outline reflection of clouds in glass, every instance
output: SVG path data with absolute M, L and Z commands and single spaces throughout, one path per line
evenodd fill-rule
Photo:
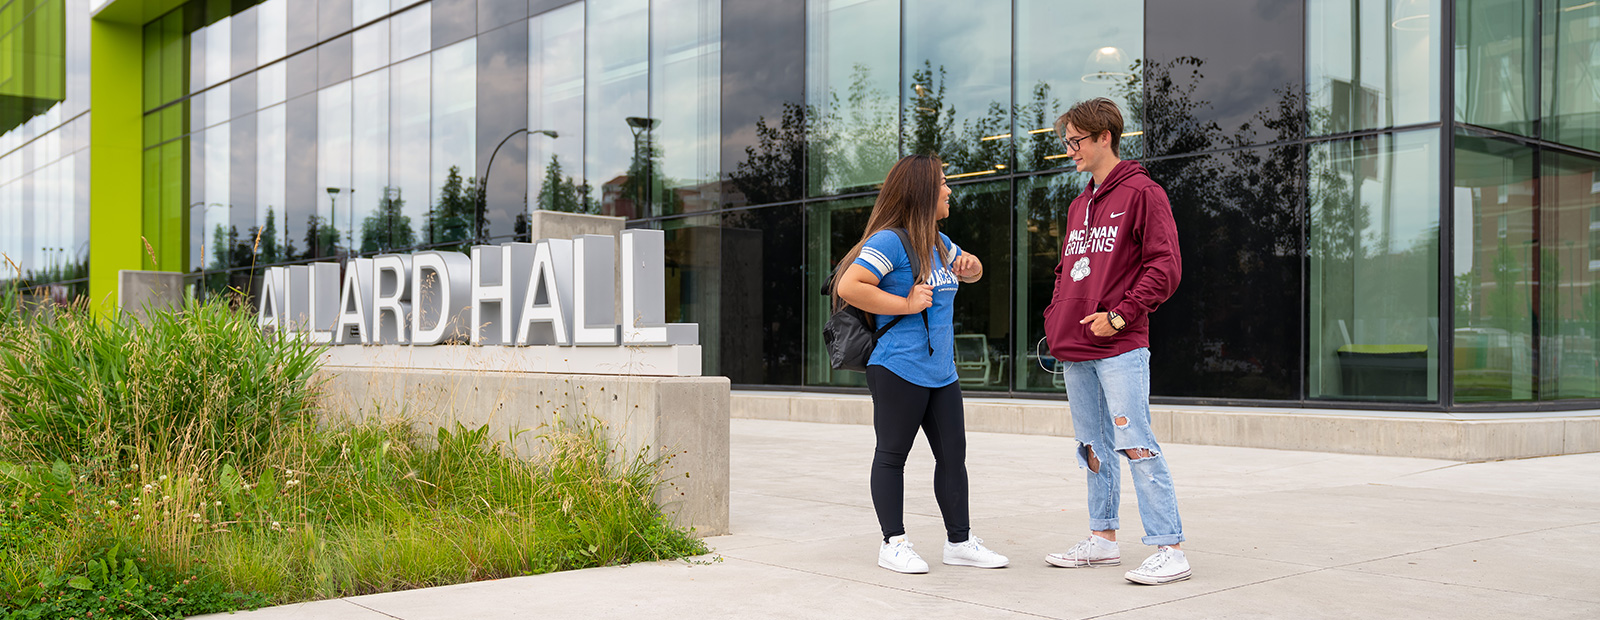
M 284 199 L 286 183 L 286 106 L 280 104 L 257 113 L 257 155 L 256 162 L 257 190 L 256 223 L 265 226 L 268 209 L 272 211 L 277 232 L 281 235 L 285 229 L 283 223 L 285 203 Z
M 663 122 L 651 133 L 661 157 L 657 174 L 666 178 L 668 186 L 695 186 L 715 180 L 718 171 L 717 143 L 720 126 L 720 3 L 709 0 L 658 0 L 652 6 L 652 62 L 655 74 L 651 76 L 652 110 Z
M 1259 114 L 1272 118 L 1283 118 L 1289 108 L 1295 108 L 1304 84 L 1303 39 L 1303 6 L 1297 3 L 1197 3 L 1172 0 L 1148 0 L 1145 46 L 1152 89 L 1161 89 L 1152 94 L 1172 101 L 1151 101 L 1147 107 L 1148 137 L 1155 148 L 1149 155 L 1180 153 L 1231 144 L 1256 143 L 1296 138 L 1304 131 L 1300 123 L 1289 122 L 1268 136 L 1253 120 Z M 1172 80 L 1170 89 L 1155 79 Z M 1252 131 L 1240 131 L 1249 122 Z
M 528 146 L 528 187 L 530 210 L 541 190 L 550 160 L 557 157 L 561 163 L 563 176 L 573 178 L 581 185 L 583 176 L 584 129 L 583 3 L 576 3 L 529 19 L 529 130 L 555 130 L 562 138 L 529 137 Z
M 648 99 L 648 2 L 641 0 L 590 0 L 586 3 L 589 12 L 588 55 L 586 78 L 585 158 L 584 177 L 597 188 L 624 174 L 633 158 L 634 138 L 624 118 L 649 116 Z
M 468 40 L 433 52 L 433 105 L 431 178 L 436 192 L 444 182 L 451 167 L 459 167 L 463 178 L 473 176 L 475 157 L 476 131 L 476 39 Z
M 432 150 L 430 133 L 431 83 L 431 58 L 425 55 L 391 66 L 391 119 L 390 170 L 391 182 L 404 202 L 403 213 L 410 218 L 413 227 L 420 231 L 424 216 L 433 200 L 429 163 Z

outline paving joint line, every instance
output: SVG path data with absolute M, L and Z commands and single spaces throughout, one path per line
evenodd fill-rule
M 1034 612 L 1013 609 L 977 602 L 959 599 L 933 593 L 925 592 L 836 575 L 771 563 L 753 559 L 728 556 L 738 560 L 788 571 L 797 572 L 879 588 L 899 591 L 909 594 L 927 597 L 1004 612 L 1054 620 L 1059 617 L 1039 614 Z
M 1332 569 L 1340 569 L 1369 563 L 1398 558 L 1445 549 L 1529 534 L 1533 534 L 1562 529 L 1595 525 L 1600 525 L 1600 521 L 1590 521 L 1542 528 L 1459 542 L 1441 545 L 1436 547 L 1354 562 L 1328 567 Z
M 361 608 L 383 616 L 397 620 L 405 620 L 403 618 L 357 603 L 350 599 L 346 598 L 340 600 Z
M 1363 571 L 1352 568 L 1339 567 L 1332 570 L 1365 575 L 1395 578 L 1437 585 L 1469 588 L 1498 593 L 1523 595 L 1546 599 L 1583 603 L 1600 603 L 1600 600 L 1577 599 L 1554 595 L 1496 588 L 1460 583 L 1433 580 L 1403 575 Z
M 1124 613 L 1190 600 L 1248 587 L 1285 579 L 1307 575 L 1333 569 L 1329 568 L 1317 568 L 1317 569 L 1270 578 L 1223 588 L 1216 590 L 1170 600 L 1138 606 L 1132 608 L 1085 617 L 1081 620 L 1091 620 L 1095 618 L 1101 618 Z

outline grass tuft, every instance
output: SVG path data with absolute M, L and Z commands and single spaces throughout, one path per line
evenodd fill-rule
M 155 315 L 149 325 L 94 319 L 79 308 L 42 322 L 0 313 L 0 618 L 165 618 L 273 604 L 703 554 L 701 542 L 669 523 L 652 501 L 661 463 L 612 444 L 597 421 L 573 414 L 539 430 L 540 458 L 520 459 L 508 447 L 515 437 L 490 438 L 487 428 L 457 427 L 424 437 L 405 424 L 317 425 L 309 413 L 316 351 L 299 341 L 262 337 L 247 307 L 215 301 Z

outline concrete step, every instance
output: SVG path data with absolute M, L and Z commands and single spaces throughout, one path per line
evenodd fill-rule
M 1151 405 L 1151 422 L 1159 441 L 1173 443 L 1280 449 L 1445 459 L 1475 462 L 1593 452 L 1600 452 L 1600 412 L 1462 414 L 1314 409 Z M 740 390 L 732 392 L 732 418 L 871 425 L 873 404 L 867 395 Z M 971 397 L 964 399 L 968 431 L 1072 437 L 1070 406 L 1066 401 Z

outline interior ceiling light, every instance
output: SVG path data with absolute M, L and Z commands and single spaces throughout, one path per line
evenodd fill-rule
M 1085 63 L 1084 74 L 1080 80 L 1086 83 L 1094 83 L 1109 84 L 1130 78 L 1128 57 L 1121 49 L 1111 46 L 1099 47 L 1091 53 Z
M 1402 0 L 1394 6 L 1392 27 L 1397 30 L 1408 31 L 1420 31 L 1427 32 L 1430 28 L 1430 9 L 1428 0 Z

